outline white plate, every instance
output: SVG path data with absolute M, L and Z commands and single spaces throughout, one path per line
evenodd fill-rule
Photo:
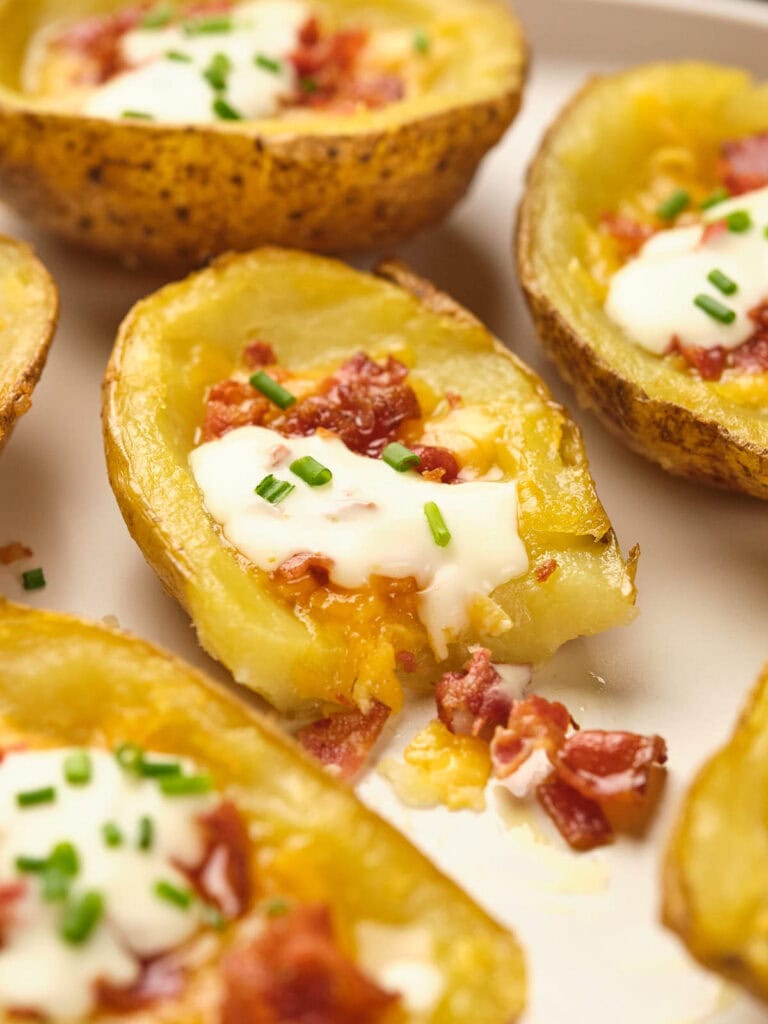
M 625 450 L 588 415 L 578 411 L 599 490 L 625 548 L 637 540 L 642 546 L 639 581 L 641 615 L 632 627 L 568 645 L 536 679 L 539 692 L 566 700 L 583 724 L 662 732 L 669 742 L 671 775 L 662 813 L 650 837 L 641 843 L 620 839 L 614 847 L 589 855 L 571 855 L 543 822 L 544 843 L 498 811 L 492 783 L 487 813 L 407 810 L 398 803 L 385 781 L 372 773 L 361 783 L 362 796 L 399 826 L 519 935 L 527 951 L 531 972 L 531 998 L 525 1024 L 694 1024 L 757 1024 L 766 1017 L 752 1003 L 692 965 L 678 943 L 657 925 L 659 860 L 672 815 L 695 768 L 726 737 L 748 689 L 768 655 L 768 508 L 757 501 L 727 496 L 674 480 Z M 225 677 L 197 648 L 186 617 L 166 595 L 130 540 L 106 481 L 99 425 L 99 385 L 116 326 L 133 301 L 160 283 L 159 279 L 123 274 L 117 268 L 40 235 L 0 210 L 0 230 L 32 240 L 60 283 L 63 319 L 35 403 L 0 460 L 0 543 L 18 539 L 32 545 L 49 581 L 44 592 L 24 595 L 15 568 L 0 571 L 0 590 L 10 598 L 94 617 L 116 615 L 122 625 Z M 402 249 L 399 254 L 466 304 L 549 381 L 559 399 L 573 402 L 541 355 L 522 304 L 510 253 L 512 217 L 524 170 L 546 123 L 589 72 L 656 58 L 706 57 L 762 70 L 768 41 L 768 10 L 749 2 L 609 2 L 602 0 L 520 0 L 518 8 L 532 44 L 534 63 L 523 113 L 503 144 L 486 162 L 469 199 L 445 225 Z M 414 709 L 389 740 L 394 749 L 413 733 L 422 710 Z

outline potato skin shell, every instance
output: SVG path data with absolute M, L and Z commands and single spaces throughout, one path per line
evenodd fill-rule
M 571 99 L 548 130 L 528 170 L 526 188 L 518 211 L 514 242 L 519 278 L 541 344 L 565 381 L 572 387 L 581 406 L 595 413 L 605 427 L 638 454 L 661 466 L 666 471 L 696 482 L 768 500 L 768 450 L 711 419 L 703 418 L 681 405 L 650 396 L 642 386 L 618 372 L 597 353 L 566 318 L 541 283 L 532 257 L 544 162 L 574 111 L 594 90 L 603 86 L 605 78 L 592 79 Z

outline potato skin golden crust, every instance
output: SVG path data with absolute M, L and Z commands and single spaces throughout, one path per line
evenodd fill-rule
M 491 919 L 404 838 L 360 802 L 264 716 L 223 687 L 167 653 L 125 633 L 56 613 L 35 611 L 0 600 L 0 746 L 25 740 L 32 745 L 113 747 L 126 740 L 189 757 L 210 771 L 217 785 L 235 801 L 257 841 L 255 906 L 264 898 L 287 895 L 299 901 L 331 903 L 338 932 L 346 941 L 362 920 L 383 926 L 425 929 L 434 944 L 435 961 L 445 976 L 445 994 L 429 1018 L 430 1024 L 466 1024 L 466 1005 L 473 1006 L 473 1024 L 512 1024 L 525 1004 L 526 978 L 523 955 L 515 939 Z M 173 1002 L 120 1017 L 127 1021 L 162 1021 L 166 1024 L 215 1024 L 219 1021 L 216 958 L 191 971 L 185 993 Z M 395 1013 L 391 1024 L 415 1024 L 415 1014 Z
M 582 118 L 586 104 L 594 104 L 613 87 L 642 90 L 647 75 L 651 92 L 655 75 L 675 83 L 675 65 L 648 65 L 615 76 L 594 78 L 570 101 L 547 132 L 528 172 L 527 185 L 518 213 L 515 242 L 518 269 L 523 289 L 541 343 L 565 381 L 573 388 L 581 405 L 593 411 L 608 429 L 639 454 L 655 462 L 669 472 L 705 484 L 768 499 L 768 434 L 758 426 L 726 420 L 702 398 L 676 401 L 667 394 L 676 371 L 666 367 L 654 356 L 659 368 L 648 376 L 646 385 L 629 373 L 618 353 L 620 346 L 634 346 L 630 339 L 614 337 L 595 319 L 587 333 L 574 322 L 549 274 L 542 275 L 542 234 L 539 229 L 543 206 L 560 201 L 549 194 L 552 164 L 562 156 L 562 148 L 576 118 Z M 750 88 L 746 75 L 712 65 L 679 65 L 689 75 L 700 75 L 702 90 L 706 95 L 706 75 L 736 77 L 732 93 Z M 562 251 L 561 272 L 567 275 L 569 258 L 577 258 L 574 251 Z M 602 134 L 603 144 L 611 149 L 610 125 L 604 125 Z M 585 291 L 584 309 L 595 305 L 591 296 Z M 665 377 L 664 394 L 655 386 L 659 377 Z M 604 346 L 595 345 L 593 338 L 600 333 Z M 573 218 L 583 212 L 576 208 L 568 211 Z
M 449 103 L 424 104 L 416 97 L 379 112 L 333 117 L 321 113 L 297 123 L 269 121 L 264 132 L 256 121 L 239 125 L 188 126 L 104 121 L 42 109 L 16 92 L 0 89 L 0 197 L 25 216 L 61 236 L 132 265 L 153 265 L 177 272 L 188 270 L 223 252 L 272 243 L 321 252 L 369 250 L 393 244 L 442 219 L 466 191 L 482 157 L 501 138 L 519 110 L 527 60 L 522 33 L 500 0 L 480 0 L 477 7 L 496 19 L 511 48 L 509 67 L 493 89 L 476 96 L 456 94 Z
M 32 393 L 44 368 L 58 318 L 58 292 L 50 275 L 28 245 L 0 235 L 0 395 L 0 450 L 7 441 L 18 420 L 32 405 Z

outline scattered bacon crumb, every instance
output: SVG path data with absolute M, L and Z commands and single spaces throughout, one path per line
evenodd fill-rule
M 491 662 L 490 651 L 479 647 L 473 653 L 461 672 L 446 672 L 436 686 L 435 694 L 439 720 L 453 733 L 478 737 L 490 741 L 497 727 L 507 723 L 514 702 L 504 686 L 503 679 Z
M 535 750 L 543 749 L 551 759 L 562 746 L 572 718 L 566 707 L 561 703 L 548 701 L 536 695 L 531 695 L 520 701 L 514 701 L 506 725 L 497 729 L 491 743 L 491 754 L 495 775 L 503 779 L 516 772 Z
M 452 390 L 447 390 L 445 393 L 445 398 L 450 408 L 455 409 L 461 406 L 463 402 L 463 399 L 460 393 Z
M 182 993 L 185 981 L 185 975 L 179 963 L 171 957 L 166 956 L 143 962 L 138 979 L 128 987 L 121 987 L 103 979 L 98 980 L 95 984 L 96 1001 L 99 1009 L 115 1013 L 130 1013 L 150 1007 L 153 1003 L 177 997 Z
M 558 563 L 555 559 L 551 559 L 537 566 L 535 573 L 535 577 L 538 583 L 545 583 L 558 568 Z
M 334 562 L 331 558 L 318 554 L 303 552 L 292 556 L 282 563 L 273 573 L 273 577 L 286 582 L 296 582 L 309 577 L 313 577 L 324 586 L 328 583 Z
M 606 801 L 631 801 L 642 800 L 647 792 L 650 775 L 655 765 L 663 765 L 667 759 L 666 743 L 657 735 L 645 736 L 621 731 L 585 730 L 576 732 L 567 738 L 554 757 L 554 764 L 561 779 L 580 792 L 585 798 L 595 800 L 604 805 Z
M 237 427 L 252 425 L 263 425 L 270 412 L 270 402 L 252 387 L 249 382 L 231 379 L 214 384 L 209 391 L 205 411 L 205 416 L 201 432 L 201 441 L 205 442 L 218 439 Z
M 585 797 L 561 779 L 557 772 L 553 771 L 536 789 L 536 795 L 539 802 L 568 844 L 575 850 L 586 851 L 602 845 L 610 844 L 613 840 L 614 834 L 612 827 L 598 803 Z
M 410 449 L 420 457 L 419 465 L 415 467 L 418 473 L 434 481 L 449 484 L 453 483 L 457 480 L 460 470 L 459 464 L 454 454 L 444 447 L 413 444 Z
M 727 189 L 733 194 L 738 195 L 768 185 L 768 133 L 761 133 L 744 138 L 723 143 L 717 168 L 718 174 Z
M 269 920 L 264 929 L 252 942 L 232 948 L 224 958 L 222 966 L 225 993 L 221 1010 L 221 1024 L 382 1024 L 399 1000 L 399 996 L 381 989 L 360 970 L 339 948 L 334 935 L 330 911 L 327 906 L 317 904 L 292 908 L 287 914 Z
M 702 233 L 701 238 L 698 244 L 700 247 L 705 245 L 723 235 L 728 229 L 726 220 L 717 220 L 706 225 Z
M 0 547 L 0 564 L 5 565 L 9 565 L 34 555 L 32 550 L 19 542 L 12 542 L 8 544 Z
M 624 256 L 628 257 L 636 254 L 655 232 L 651 226 L 641 223 L 628 216 L 614 213 L 602 213 L 599 221 L 601 228 L 617 242 Z
M 727 364 L 727 352 L 721 345 L 708 348 L 686 345 L 682 343 L 678 336 L 674 336 L 667 350 L 667 354 L 680 356 L 689 366 L 696 370 L 702 380 L 713 381 L 719 380 Z
M 26 894 L 28 882 L 24 879 L 12 882 L 0 884 L 0 948 L 2 948 L 5 930 L 12 922 L 16 903 Z
M 243 914 L 249 905 L 252 893 L 251 874 L 251 841 L 244 821 L 233 801 L 224 801 L 212 810 L 198 818 L 205 837 L 205 854 L 200 864 L 192 869 L 180 866 L 196 889 L 205 900 L 213 904 L 228 918 L 233 919 Z
M 248 344 L 244 350 L 244 361 L 249 368 L 255 369 L 277 363 L 277 358 L 271 345 L 263 340 L 257 339 Z
M 755 326 L 752 334 L 742 344 L 731 350 L 727 350 L 720 346 L 709 348 L 684 345 L 677 336 L 674 337 L 666 353 L 679 356 L 706 381 L 718 381 L 727 368 L 735 368 L 745 373 L 755 373 L 768 372 L 768 302 L 763 302 L 748 313 Z
M 405 650 L 396 651 L 396 659 L 402 669 L 407 673 L 413 673 L 417 671 L 418 666 L 416 658 L 412 652 Z
M 357 709 L 336 713 L 307 725 L 298 731 L 297 738 L 307 751 L 319 760 L 324 766 L 334 768 L 342 779 L 352 780 L 362 768 L 371 750 L 375 744 L 390 714 L 390 708 L 374 700 L 368 713 Z

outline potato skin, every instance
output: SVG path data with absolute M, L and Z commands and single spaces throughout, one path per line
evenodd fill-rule
M 17 421 L 31 407 L 33 391 L 43 370 L 58 319 L 58 292 L 50 275 L 28 245 L 0 235 L 0 450 L 7 441 Z
M 466 191 L 482 157 L 499 140 L 519 110 L 526 66 L 526 51 L 521 31 L 501 0 L 478 0 L 478 9 L 497 22 L 498 33 L 510 42 L 509 66 L 494 88 L 476 96 L 457 94 L 435 105 L 415 98 L 374 113 L 329 118 L 322 114 L 293 123 L 253 122 L 240 125 L 191 126 L 117 122 L 46 111 L 19 94 L 0 89 L 0 197 L 25 216 L 61 236 L 132 265 L 153 265 L 174 272 L 184 272 L 223 252 L 272 243 L 321 252 L 369 250 L 393 244 L 442 219 Z
M 685 798 L 666 852 L 663 869 L 663 921 L 682 938 L 692 955 L 705 966 L 740 984 L 768 1004 L 768 962 L 766 958 L 768 889 L 763 868 L 768 851 L 768 831 L 766 827 L 768 808 L 768 669 L 766 665 L 730 740 L 699 772 Z
M 283 895 L 302 901 L 331 902 L 340 936 L 347 937 L 359 921 L 425 929 L 434 941 L 435 961 L 445 974 L 445 993 L 429 1019 L 430 1024 L 465 1024 L 467 1006 L 471 1006 L 473 1024 L 511 1024 L 524 1007 L 526 982 L 523 956 L 514 938 L 485 914 L 400 834 L 360 803 L 349 788 L 336 781 L 261 714 L 221 686 L 165 652 L 127 634 L 56 613 L 35 611 L 0 600 L 0 746 L 25 740 L 33 745 L 114 746 L 128 739 L 149 748 L 190 757 L 212 772 L 216 785 L 234 799 L 256 838 L 257 854 L 255 907 L 262 898 Z M 193 972 L 183 998 L 162 1007 L 126 1016 L 125 1020 L 161 1020 L 167 1024 L 218 1024 L 214 961 Z M 391 1024 L 409 1024 L 416 1016 L 396 1014 Z
M 605 426 L 637 453 L 659 464 L 665 471 L 702 483 L 768 500 L 768 433 L 763 427 L 733 413 L 719 414 L 726 403 L 708 400 L 703 391 L 692 399 L 668 397 L 677 371 L 661 364 L 642 382 L 633 376 L 619 350 L 634 343 L 591 313 L 595 301 L 585 289 L 583 300 L 584 316 L 592 321 L 587 330 L 576 322 L 549 274 L 543 274 L 542 210 L 561 201 L 567 171 L 553 189 L 552 165 L 563 158 L 563 149 L 577 119 L 584 131 L 584 110 L 615 90 L 627 91 L 626 120 L 631 120 L 633 93 L 658 88 L 657 79 L 668 83 L 671 91 L 679 77 L 685 85 L 698 78 L 702 94 L 707 95 L 707 78 L 712 92 L 720 88 L 736 95 L 750 90 L 746 75 L 716 65 L 692 64 L 652 65 L 589 81 L 565 107 L 547 133 L 529 169 L 526 189 L 518 211 L 515 244 L 518 269 L 524 292 L 542 346 L 566 382 L 572 386 L 581 405 L 595 413 Z M 611 123 L 598 124 L 596 115 L 591 130 L 609 150 L 612 146 Z M 569 249 L 560 254 L 560 272 L 567 275 L 569 258 L 579 258 Z M 575 218 L 588 215 L 575 203 L 567 212 Z

